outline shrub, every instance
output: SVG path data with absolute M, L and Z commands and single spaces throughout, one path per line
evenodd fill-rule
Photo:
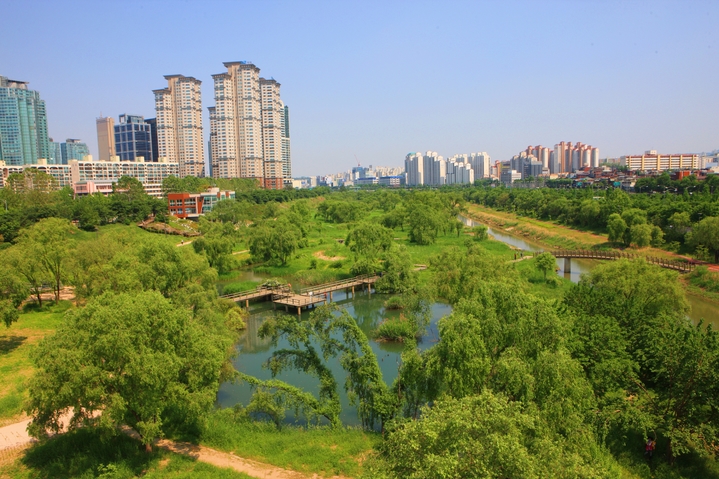
M 374 335 L 377 340 L 391 341 L 399 341 L 401 342 L 407 339 L 415 338 L 417 335 L 417 330 L 415 325 L 410 321 L 402 316 L 400 318 L 394 319 L 387 319 L 382 322 L 374 333 Z

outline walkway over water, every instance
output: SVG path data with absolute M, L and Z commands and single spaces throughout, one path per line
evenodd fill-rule
M 689 262 L 639 255 L 620 251 L 602 250 L 555 250 L 550 253 L 557 258 L 566 258 L 564 259 L 578 258 L 608 260 L 614 260 L 623 258 L 630 259 L 634 259 L 643 258 L 648 262 L 664 268 L 675 270 L 684 273 L 691 272 L 697 265 Z
M 354 297 L 356 287 L 368 288 L 370 295 L 372 286 L 380 277 L 379 275 L 367 274 L 301 289 L 297 292 L 292 291 L 288 284 L 270 288 L 260 286 L 253 290 L 224 295 L 220 297 L 237 302 L 245 302 L 245 306 L 249 309 L 249 300 L 270 300 L 277 305 L 285 306 L 287 312 L 290 306 L 297 308 L 298 315 L 302 309 L 318 303 L 325 303 L 332 300 L 332 293 L 341 290 L 351 291 Z

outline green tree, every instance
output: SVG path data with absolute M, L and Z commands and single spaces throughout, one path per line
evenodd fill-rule
M 278 316 L 264 323 L 260 330 L 260 337 L 268 337 L 275 346 L 282 337 L 291 347 L 276 350 L 268 362 L 268 366 L 274 376 L 287 369 L 297 369 L 317 378 L 320 382 L 319 394 L 317 399 L 280 381 L 260 382 L 245 375 L 239 376 L 260 388 L 273 388 L 275 392 L 272 403 L 281 407 L 263 408 L 270 416 L 281 417 L 285 404 L 298 405 L 311 417 L 324 416 L 334 425 L 339 425 L 340 405 L 336 379 L 326 363 L 331 357 L 337 357 L 346 375 L 345 388 L 351 403 L 357 406 L 358 414 L 365 428 L 372 429 L 376 423 L 382 425 L 395 414 L 396 404 L 385 383 L 375 355 L 367 338 L 355 321 L 345 310 L 336 315 L 337 307 L 323 306 L 313 312 L 308 320 L 301 321 L 290 315 Z M 258 406 L 268 403 L 265 398 L 254 403 Z M 267 396 L 267 390 L 260 395 Z
M 675 212 L 668 220 L 666 234 L 669 239 L 673 241 L 683 241 L 685 235 L 691 227 L 691 218 L 689 212 Z
M 49 283 L 53 280 L 44 267 L 41 260 L 38 256 L 30 254 L 20 246 L 16 245 L 8 249 L 3 252 L 3 261 L 12 268 L 12 272 L 21 277 L 29 289 L 29 293 L 34 296 L 39 306 L 42 307 L 42 293 L 44 285 Z
M 461 299 L 470 297 L 478 291 L 482 284 L 488 281 L 513 282 L 516 278 L 516 273 L 508 268 L 504 261 L 498 261 L 497 258 L 487 253 L 480 245 L 474 244 L 465 251 L 455 247 L 447 248 L 437 256 L 430 259 L 430 266 L 435 273 L 432 278 L 431 283 L 438 297 L 446 300 L 453 304 L 458 303 Z
M 600 218 L 601 208 L 598 201 L 591 199 L 585 200 L 581 203 L 579 214 L 580 221 L 583 226 L 591 226 L 595 225 L 598 219 Z
M 249 249 L 254 261 L 272 261 L 284 266 L 300 244 L 300 234 L 286 219 L 282 218 L 274 222 L 270 226 L 266 222 L 261 224 L 252 230 L 249 241 Z
M 653 227 L 648 224 L 635 224 L 630 227 L 630 232 L 631 244 L 633 244 L 640 248 L 644 247 L 649 246 L 652 241 L 652 237 Z
M 404 245 L 399 245 L 390 249 L 384 256 L 383 270 L 381 278 L 375 283 L 375 287 L 378 292 L 389 293 L 403 293 L 413 291 L 416 285 L 416 274 L 413 270 L 413 264 L 409 253 Z
M 550 464 L 542 463 L 558 452 L 556 445 L 548 444 L 539 446 L 536 434 L 540 421 L 531 411 L 523 412 L 521 405 L 487 391 L 480 395 L 458 399 L 446 398 L 429 407 L 423 409 L 420 420 L 400 423 L 389 429 L 386 439 L 380 445 L 380 451 L 392 478 L 467 478 L 507 477 L 518 478 L 558 477 Z
M 436 240 L 438 234 L 442 226 L 442 218 L 437 210 L 423 204 L 418 204 L 409 213 L 408 223 L 409 221 L 409 235 L 410 241 L 420 245 L 424 245 L 433 244 Z
M 618 213 L 614 213 L 609 216 L 607 227 L 609 232 L 608 239 L 612 242 L 617 242 L 624 241 L 625 233 L 628 228 L 626 223 Z
M 377 223 L 363 222 L 354 227 L 349 233 L 345 241 L 345 245 L 355 254 L 355 258 L 357 261 L 360 257 L 364 257 L 370 260 L 375 260 L 381 253 L 390 249 L 393 239 L 393 235 L 391 230 Z
M 30 384 L 30 401 L 27 411 L 34 417 L 28 431 L 36 437 L 42 437 L 46 430 L 59 431 L 60 417 L 69 407 L 72 412 L 70 428 L 95 425 L 115 432 L 120 425 L 127 424 L 138 432 L 148 451 L 154 438 L 162 435 L 164 425 L 197 426 L 204 413 L 212 409 L 228 341 L 212 335 L 191 317 L 189 310 L 174 306 L 156 291 L 134 294 L 106 294 L 90 302 L 85 308 L 70 311 L 56 333 L 42 340 L 33 356 L 37 371 Z
M 656 247 L 661 247 L 664 243 L 664 233 L 660 227 L 656 226 L 652 226 L 651 235 L 651 246 Z
M 22 276 L 12 267 L 7 257 L 7 253 L 4 251 L 0 253 L 0 317 L 7 327 L 8 327 L 19 318 L 19 313 L 18 308 L 28 296 L 30 291 L 26 282 Z
M 472 233 L 474 234 L 474 239 L 477 241 L 483 241 L 487 239 L 488 239 L 488 228 L 487 226 L 482 224 L 477 224 L 479 225 L 475 225 L 472 229 Z
M 646 211 L 636 208 L 625 209 L 621 214 L 621 216 L 627 226 L 627 228 L 624 233 L 624 242 L 627 247 L 632 243 L 632 239 L 631 228 L 636 225 L 646 224 L 647 220 L 647 215 Z
M 56 218 L 47 218 L 35 224 L 22 232 L 18 242 L 19 247 L 26 255 L 32 255 L 37 258 L 45 270 L 52 279 L 55 296 L 55 303 L 59 302 L 60 291 L 62 287 L 62 281 L 66 274 L 66 267 L 71 251 L 68 242 L 68 235 L 74 229 L 70 222 L 64 219 Z
M 704 245 L 708 250 L 714 254 L 714 262 L 719 264 L 719 217 L 708 217 L 710 218 L 705 218 L 695 225 L 692 231 L 692 242 L 696 245 Z
M 535 264 L 538 270 L 542 272 L 546 281 L 547 273 L 555 271 L 556 267 L 556 259 L 550 252 L 544 252 L 539 254 L 534 258 Z
M 647 331 L 652 347 L 644 351 L 646 369 L 653 373 L 647 382 L 652 388 L 652 392 L 642 396 L 643 403 L 650 409 L 656 430 L 668 439 L 666 453 L 671 463 L 676 456 L 695 450 L 705 455 L 714 454 L 713 444 L 719 442 L 719 426 L 716 421 L 719 410 L 719 337 L 716 332 L 702 324 L 693 326 L 683 318 L 664 316 L 653 322 L 652 328 Z

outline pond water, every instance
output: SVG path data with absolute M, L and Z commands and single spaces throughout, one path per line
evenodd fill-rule
M 699 297 L 691 295 L 687 295 L 687 300 L 691 307 L 688 317 L 696 324 L 699 320 L 703 319 L 707 322 L 711 323 L 715 329 L 719 328 L 719 305 L 715 302 Z M 557 271 L 559 275 L 577 284 L 581 278 L 581 275 L 589 272 L 601 262 L 597 260 L 577 259 L 571 259 L 569 271 L 565 271 L 565 259 L 557 259 Z M 512 235 L 507 232 L 500 232 L 488 227 L 488 233 L 495 239 L 503 242 L 511 246 L 528 251 L 537 252 L 546 250 L 542 246 L 529 240 Z M 459 218 L 464 224 L 471 227 L 482 224 L 471 219 L 460 215 Z
M 271 378 L 270 370 L 262 368 L 275 350 L 289 347 L 287 340 L 279 340 L 277 347 L 273 347 L 268 339 L 260 339 L 257 334 L 262 323 L 275 314 L 289 314 L 282 311 L 274 311 L 270 303 L 251 304 L 251 313 L 246 328 L 236 346 L 239 355 L 232 361 L 237 370 L 264 380 Z M 333 296 L 334 302 L 348 311 L 368 338 L 384 318 L 398 317 L 399 311 L 385 311 L 384 303 L 391 295 L 371 294 L 357 292 L 354 300 L 343 292 L 334 292 Z M 396 377 L 403 345 L 399 343 L 370 341 L 371 347 L 378 359 L 384 380 L 390 386 Z M 226 383 L 221 385 L 217 397 L 218 406 L 231 407 L 238 403 L 244 405 L 248 404 L 252 393 L 251 388 L 246 383 Z M 355 409 L 351 407 L 343 389 L 345 375 L 339 363 L 335 358 L 327 362 L 337 380 L 341 395 L 342 412 L 340 418 L 345 425 L 360 425 Z M 438 341 L 437 320 L 451 313 L 451 306 L 440 303 L 436 303 L 431 306 L 432 316 L 430 326 L 418 345 L 420 349 L 429 348 Z M 299 387 L 316 395 L 319 390 L 319 380 L 304 373 L 292 370 L 281 373 L 277 378 Z M 288 411 L 287 422 L 300 422 Z M 311 311 L 302 311 L 302 318 L 307 318 Z
M 236 346 L 239 355 L 232 361 L 237 370 L 262 379 L 271 379 L 271 374 L 263 366 L 275 350 L 290 347 L 286 340 L 279 341 L 277 347 L 273 347 L 268 340 L 258 338 L 258 331 L 263 322 L 275 314 L 288 314 L 283 311 L 274 311 L 271 303 L 256 303 L 251 306 L 251 314 L 247 322 L 247 328 L 242 334 Z M 369 295 L 365 292 L 357 292 L 354 299 L 343 292 L 334 292 L 332 301 L 347 310 L 368 337 L 383 319 L 397 317 L 400 312 L 385 310 L 384 303 L 391 296 L 378 294 Z M 403 345 L 399 343 L 370 341 L 371 346 L 378 359 L 385 382 L 390 386 L 396 377 Z M 252 392 L 248 384 L 224 383 L 220 387 L 217 397 L 217 405 L 230 408 L 236 404 L 248 405 Z M 696 323 L 703 318 L 719 329 L 719 304 L 694 296 L 687 296 L 692 309 L 688 316 Z M 328 364 L 337 379 L 341 395 L 342 412 L 340 418 L 344 424 L 353 425 L 359 424 L 355 409 L 350 406 L 343 389 L 344 373 L 338 361 L 332 359 Z M 437 320 L 451 313 L 451 306 L 436 302 L 432 307 L 432 318 L 429 328 L 418 345 L 420 349 L 429 348 L 439 340 Z M 576 283 L 580 280 L 581 274 L 591 271 L 600 261 L 572 258 L 570 271 L 565 271 L 565 259 L 557 259 L 558 274 Z M 489 228 L 488 233 L 495 239 L 518 249 L 535 252 L 545 250 L 542 246 L 531 241 Z M 317 379 L 297 371 L 287 371 L 276 377 L 317 395 L 319 384 Z M 264 281 L 268 276 L 248 271 L 230 280 L 219 282 L 218 289 L 228 283 L 240 281 Z M 301 418 L 296 418 L 288 411 L 286 422 L 301 422 Z M 459 217 L 466 225 L 473 226 L 479 224 L 468 218 Z M 310 314 L 311 310 L 301 312 L 304 319 Z

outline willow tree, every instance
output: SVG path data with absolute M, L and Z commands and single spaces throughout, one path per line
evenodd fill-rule
M 257 389 L 251 403 L 251 410 L 268 414 L 279 425 L 277 418 L 283 416 L 285 406 L 303 411 L 309 419 L 324 417 L 333 425 L 340 425 L 339 415 L 341 411 L 337 381 L 326 362 L 336 356 L 346 374 L 343 386 L 352 404 L 356 406 L 363 427 L 370 429 L 384 425 L 386 421 L 393 417 L 397 409 L 396 400 L 385 383 L 375 355 L 366 336 L 346 310 L 338 311 L 338 307 L 330 305 L 317 308 L 306 321 L 290 315 L 279 316 L 264 322 L 259 332 L 260 337 L 269 338 L 275 347 L 281 339 L 287 340 L 290 347 L 276 350 L 266 364 L 272 373 L 273 377 L 288 369 L 294 369 L 316 377 L 320 383 L 318 398 L 279 380 L 261 381 L 243 374 L 239 376 Z
M 123 425 L 128 425 L 140 435 L 143 444 L 149 449 L 153 440 L 163 434 L 163 428 L 170 423 L 176 426 L 197 426 L 205 413 L 211 410 L 214 403 L 226 350 L 231 339 L 194 319 L 189 308 L 176 306 L 157 292 L 142 292 L 134 294 L 105 294 L 89 302 L 85 308 L 69 311 L 56 334 L 43 338 L 33 356 L 37 371 L 30 384 L 30 400 L 27 410 L 33 419 L 28 429 L 34 437 L 42 437 L 49 431 L 57 432 L 63 427 L 97 426 L 112 431 Z M 69 424 L 62 424 L 63 414 L 70 411 Z

